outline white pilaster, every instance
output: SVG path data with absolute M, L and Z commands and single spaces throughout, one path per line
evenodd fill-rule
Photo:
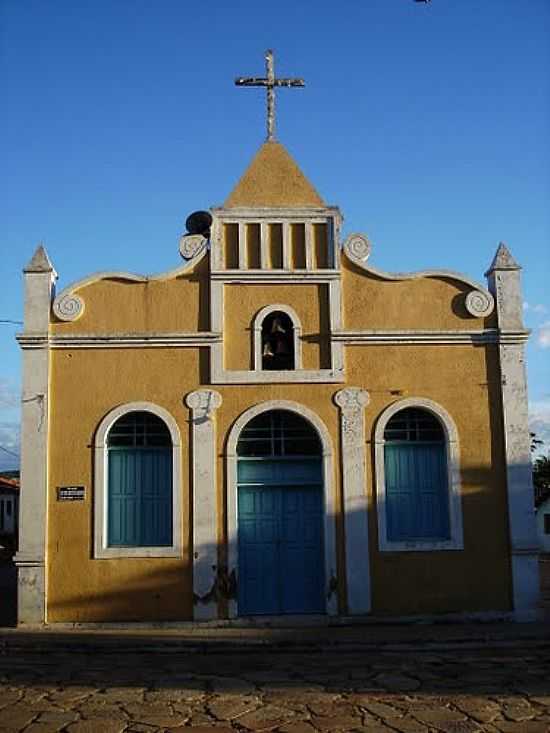
M 223 223 L 217 216 L 214 216 L 211 227 L 210 242 L 211 242 L 210 247 L 211 268 L 217 270 L 225 267 L 225 263 L 223 262 L 224 256 L 225 243 L 224 241 L 225 235 Z
M 344 506 L 346 569 L 348 611 L 351 615 L 369 613 L 371 606 L 368 523 L 368 508 L 366 484 L 366 470 L 364 410 L 369 401 L 369 394 L 360 388 L 351 387 L 340 390 L 333 398 L 340 410 L 341 444 Z
M 290 223 L 286 220 L 282 225 L 282 263 L 283 269 L 288 270 L 292 269 L 291 252 L 291 234 Z
M 24 334 L 39 337 L 36 348 L 23 349 L 23 373 L 21 427 L 21 484 L 19 530 L 19 550 L 15 558 L 18 571 L 18 624 L 43 624 L 46 620 L 46 606 L 45 602 L 46 586 L 45 569 L 46 549 L 47 490 L 48 416 L 48 379 L 49 359 L 48 336 L 50 312 L 55 280 L 57 275 L 43 247 L 39 246 L 30 262 L 24 270 L 25 283 Z
M 260 224 L 260 265 L 261 269 L 268 269 L 268 249 L 269 245 L 268 238 L 268 224 L 263 220 Z
M 512 559 L 513 606 L 517 621 L 530 620 L 536 617 L 539 598 L 538 550 L 536 532 L 528 418 L 527 384 L 526 379 L 523 343 L 507 343 L 501 338 L 499 345 L 505 454 L 511 553 Z M 499 331 L 503 335 L 511 331 L 524 331 L 522 316 L 522 298 L 520 278 L 521 267 L 516 263 L 505 245 L 501 242 L 487 275 L 489 288 L 495 298 Z
M 238 259 L 239 269 L 244 270 L 247 266 L 247 248 L 246 227 L 243 222 L 238 222 Z
M 192 450 L 191 455 L 193 484 L 192 488 L 193 502 L 193 571 L 194 617 L 197 621 L 217 618 L 217 600 L 216 587 L 218 574 L 217 535 L 216 427 L 215 412 L 222 402 L 221 396 L 215 391 L 206 389 L 193 392 L 186 396 L 186 404 L 191 409 L 192 435 Z
M 307 270 L 313 270 L 313 226 L 311 222 L 307 221 L 305 223 L 305 264 Z

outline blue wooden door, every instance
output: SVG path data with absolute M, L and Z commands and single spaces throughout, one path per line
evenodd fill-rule
M 324 576 L 323 568 L 324 564 L 322 540 L 322 522 L 323 514 L 321 487 L 302 487 L 291 489 L 285 488 L 281 489 L 281 513 L 280 572 L 282 581 L 281 586 L 281 613 L 321 613 L 325 611 L 323 598 Z
M 269 461 L 261 463 L 240 462 L 238 498 L 239 563 L 238 596 L 239 613 L 243 615 L 321 613 L 325 611 L 324 602 L 323 502 L 322 487 L 319 483 L 300 483 L 300 480 L 318 480 L 320 476 L 320 463 L 316 461 L 302 464 Z

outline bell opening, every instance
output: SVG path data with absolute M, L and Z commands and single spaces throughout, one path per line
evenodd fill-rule
M 295 369 L 294 336 L 294 330 L 292 321 L 286 313 L 276 311 L 266 316 L 262 324 L 262 370 L 290 370 Z

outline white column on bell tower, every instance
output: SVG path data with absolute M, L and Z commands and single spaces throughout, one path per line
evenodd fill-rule
M 536 532 L 528 418 L 527 386 L 524 353 L 524 345 L 528 334 L 523 325 L 523 302 L 520 279 L 521 267 L 516 263 L 505 244 L 501 243 L 487 274 L 489 289 L 495 298 L 499 333 L 499 357 L 501 380 L 502 409 L 511 556 L 512 561 L 513 609 L 517 621 L 528 621 L 536 617 L 540 591 L 539 586 L 538 548 Z

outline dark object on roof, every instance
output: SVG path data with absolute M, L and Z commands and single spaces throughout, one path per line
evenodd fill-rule
M 187 231 L 191 234 L 199 234 L 208 237 L 210 232 L 210 228 L 212 223 L 212 217 L 210 213 L 206 211 L 195 211 L 186 219 L 186 225 Z

